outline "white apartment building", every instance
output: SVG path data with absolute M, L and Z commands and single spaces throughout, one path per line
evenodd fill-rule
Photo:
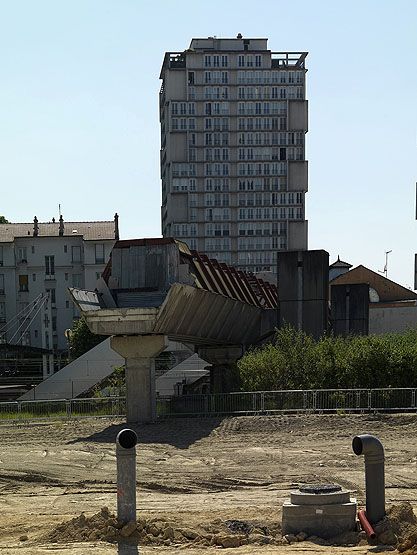
M 160 93 L 162 207 L 162 234 L 186 241 L 190 248 L 204 252 L 212 258 L 253 272 L 275 271 L 277 250 L 307 249 L 307 222 L 305 218 L 305 196 L 308 180 L 308 169 L 305 157 L 305 135 L 308 129 L 308 108 L 305 85 L 307 53 L 271 52 L 264 38 L 245 39 L 239 34 L 236 39 L 194 38 L 185 52 L 166 52 L 160 75 L 162 82 Z
M 85 222 L 64 222 L 62 215 L 58 222 L 40 223 L 35 216 L 34 223 L 12 223 L 0 225 L 0 341 L 12 344 L 28 345 L 55 351 L 62 351 L 68 348 L 65 330 L 71 328 L 74 318 L 78 318 L 78 313 L 68 295 L 67 288 L 72 286 L 93 290 L 106 265 L 113 246 L 119 235 L 117 213 L 113 221 Z

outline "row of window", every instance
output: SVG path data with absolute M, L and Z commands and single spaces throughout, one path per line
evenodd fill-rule
M 237 80 L 238 84 L 258 84 L 262 85 L 275 84 L 303 84 L 304 80 L 304 72 L 300 71 L 270 71 L 266 70 L 262 71 L 256 70 L 242 70 L 237 72 Z
M 247 179 L 239 179 L 238 184 L 238 191 L 282 191 L 286 189 L 286 177 L 284 176 L 274 177 L 258 177 Z M 209 177 L 204 179 L 204 191 L 209 192 L 230 192 L 230 179 L 227 177 L 219 177 L 213 178 Z M 188 178 L 174 178 L 172 182 L 173 184 L 172 190 L 175 191 L 188 192 L 186 191 L 195 192 L 197 189 L 197 180 L 194 178 Z
M 290 208 L 282 207 L 271 207 L 273 208 L 265 207 L 263 208 L 240 208 L 238 215 L 239 220 L 259 220 L 263 219 L 268 220 L 272 219 L 291 220 L 303 220 L 303 211 L 302 207 L 288 207 Z
M 287 112 L 287 106 L 285 102 L 279 102 L 271 101 L 267 102 L 238 102 L 238 115 L 265 115 L 274 114 L 285 115 Z M 286 98 L 281 96 L 276 98 Z
M 258 132 L 253 132 L 239 133 L 238 138 L 238 144 L 241 145 L 275 146 L 280 145 L 298 145 L 302 146 L 304 143 L 304 132 L 285 132 L 286 128 L 286 118 L 280 118 L 280 131 Z M 229 146 L 229 132 L 204 133 L 204 146 Z M 198 136 L 194 133 L 188 134 L 188 146 L 191 147 L 197 146 L 197 142 Z
M 28 247 L 16 247 L 15 254 L 16 262 L 20 264 L 28 262 Z M 95 244 L 95 263 L 100 264 L 105 263 L 105 249 L 104 244 Z M 81 246 L 71 246 L 71 261 L 78 263 L 82 261 L 82 251 Z M 49 256 L 45 256 L 45 265 L 48 265 L 48 268 L 54 267 L 54 254 Z M 35 247 L 33 244 L 30 248 L 30 253 L 35 255 Z M 68 254 L 68 245 L 63 245 L 63 252 Z M 53 274 L 55 272 L 53 271 L 45 273 Z M 1 255 L 3 255 L 3 250 L 1 246 Z M 1 256 L 1 261 L 3 260 L 3 256 Z
M 297 145 L 304 146 L 304 132 L 287 132 L 281 131 L 279 132 L 275 131 L 273 132 L 253 132 L 239 133 L 238 138 L 239 145 L 252 145 L 275 146 L 279 145 L 286 146 Z M 285 118 L 281 118 L 285 121 Z M 284 130 L 285 128 L 285 122 L 284 124 Z
M 238 252 L 238 264 L 241 265 L 267 264 L 268 265 L 276 263 L 276 251 L 255 251 L 251 252 Z M 282 249 L 286 249 L 286 240 L 282 238 L 279 242 L 277 248 Z
M 231 247 L 231 245 L 230 238 L 224 237 L 226 238 L 220 238 L 206 239 L 205 242 L 205 252 L 220 251 L 224 251 L 222 250 L 230 251 Z
M 22 292 L 29 292 L 29 274 L 20 274 L 18 277 L 19 291 Z M 82 274 L 71 274 L 72 287 L 80 288 L 82 285 Z M 46 266 L 45 271 L 45 278 L 52 278 L 55 274 L 54 267 Z M 0 273 L 0 290 L 4 291 L 4 275 Z M 32 276 L 32 282 L 37 282 L 37 274 L 33 273 Z M 65 273 L 64 276 L 65 281 L 69 281 L 70 273 Z M 51 291 L 56 292 L 52 288 Z M 55 293 L 52 294 L 55 295 Z
M 287 112 L 287 102 L 271 101 L 267 102 L 238 102 L 237 111 L 239 115 L 263 115 L 276 114 L 285 115 Z M 183 102 L 179 103 L 175 102 L 171 104 L 171 116 L 175 117 L 180 116 L 193 116 L 198 115 L 196 111 L 194 102 Z M 226 102 L 206 102 L 204 106 L 204 115 L 230 115 L 230 103 Z M 279 89 L 284 92 L 272 98 L 286 98 L 285 89 Z
M 272 84 L 289 85 L 304 85 L 304 72 L 300 71 L 278 71 L 250 69 L 248 70 L 237 70 L 237 84 L 256 84 L 264 86 Z M 204 75 L 204 84 L 227 84 L 231 81 L 229 71 L 216 70 L 212 71 L 205 68 Z M 194 71 L 188 71 L 188 82 L 189 88 L 194 88 L 195 84 L 200 84 L 199 75 L 201 74 Z
M 271 236 L 286 235 L 287 225 L 285 221 L 263 222 L 254 222 L 251 221 L 247 222 L 240 222 L 238 225 L 238 236 L 256 236 L 262 235 Z
M 204 58 L 204 66 L 207 67 L 228 67 L 228 55 L 205 55 Z
M 304 99 L 304 88 L 301 86 L 296 86 L 290 85 L 285 87 L 279 86 L 238 86 L 236 95 L 235 96 L 233 87 L 230 91 L 228 86 L 208 86 L 204 86 L 202 93 L 194 87 L 189 87 L 187 91 L 189 101 L 201 100 L 249 100 L 300 99 Z M 195 107 L 191 108 L 183 108 L 183 115 L 195 113 Z
M 239 118 L 237 127 L 239 131 L 252 131 L 256 130 L 261 131 L 284 131 L 287 127 L 287 121 L 286 117 L 273 118 L 263 117 L 264 118 L 255 117 L 251 118 Z M 204 128 L 206 132 L 215 131 L 229 131 L 230 127 L 230 118 L 215 117 L 213 118 L 204 118 Z M 171 131 L 196 131 L 196 118 L 179 118 L 173 117 L 171 120 Z M 196 138 L 190 140 L 191 144 L 196 144 Z
M 238 118 L 238 131 L 244 131 L 263 130 L 272 131 L 285 130 L 287 125 L 285 117 L 277 118 L 261 118 L 258 117 L 254 118 Z
M 239 161 L 258 161 L 263 160 L 267 161 L 280 160 L 303 160 L 303 149 L 290 147 L 286 148 L 281 147 L 279 148 L 239 148 L 237 159 Z M 204 155 L 204 162 L 221 161 L 225 162 L 236 160 L 230 156 L 230 152 L 228 148 L 205 149 L 204 153 L 199 150 L 195 148 L 189 148 L 188 153 L 188 160 L 191 162 L 203 162 L 202 155 Z M 277 137 L 280 143 L 286 145 L 288 140 L 292 145 L 296 140 L 298 145 L 303 143 L 303 133 L 298 137 L 282 134 L 282 137 Z M 217 173 L 214 175 L 229 175 L 229 173 Z M 213 173 L 209 173 L 206 175 L 213 175 Z
M 229 58 L 227 54 L 221 55 L 216 54 L 210 55 L 205 54 L 204 57 L 204 67 L 228 67 L 229 63 Z M 238 55 L 237 62 L 238 67 L 262 67 L 262 55 L 254 54 L 248 54 L 246 55 Z
M 303 201 L 303 193 L 299 192 L 275 193 L 266 193 L 259 192 L 255 193 L 239 193 L 238 198 L 238 206 L 266 206 L 289 205 L 300 205 Z M 204 200 L 200 195 L 193 193 L 188 196 L 189 206 L 198 206 L 200 202 L 204 201 L 204 206 L 209 207 L 228 207 L 230 204 L 230 194 L 218 192 L 216 193 L 204 193 Z

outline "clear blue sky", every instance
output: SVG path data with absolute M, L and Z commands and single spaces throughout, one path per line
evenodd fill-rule
M 57 215 L 60 203 L 65 220 L 107 220 L 119 212 L 122 238 L 160 236 L 159 124 L 158 109 L 159 71 L 165 50 L 185 50 L 193 36 L 268 36 L 270 49 L 308 51 L 308 93 L 310 112 L 310 130 L 306 138 L 310 172 L 307 214 L 309 221 L 309 247 L 329 250 L 332 262 L 336 257 L 380 271 L 384 267 L 384 251 L 391 250 L 388 276 L 407 286 L 413 286 L 413 257 L 417 250 L 415 208 L 417 101 L 417 4 L 415 0 L 288 1 L 272 0 L 254 2 L 243 0 L 180 1 L 114 0 L 0 0 L 0 178 L 1 188 L 0 213 L 12 221 L 48 220 Z

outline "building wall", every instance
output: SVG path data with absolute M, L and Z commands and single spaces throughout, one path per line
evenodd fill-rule
M 162 206 L 162 234 L 184 240 L 190 247 L 206 253 L 211 257 L 251 271 L 276 271 L 276 252 L 282 250 L 307 248 L 307 227 L 305 217 L 305 197 L 308 175 L 305 153 L 305 134 L 308 129 L 308 104 L 305 98 L 305 54 L 272 53 L 267 46 L 267 39 L 211 39 L 193 39 L 189 49 L 181 53 L 166 53 L 161 71 L 162 85 L 160 97 Z
M 417 328 L 417 306 L 415 302 L 411 303 L 408 303 L 403 306 L 381 306 L 371 304 L 369 314 L 369 334 L 397 333 L 405 331 L 410 328 L 413 329 Z
M 13 242 L 2 243 L 3 263 L 0 267 L 0 282 L 4 280 L 4 290 L 0 290 L 0 331 L 2 340 L 14 343 L 20 342 L 34 346 L 63 350 L 67 348 L 67 341 L 64 335 L 65 330 L 72 327 L 73 321 L 78 314 L 67 293 L 68 287 L 75 286 L 94 290 L 97 279 L 101 274 L 109 258 L 114 240 L 86 240 L 81 236 L 48 237 L 43 236 L 16 237 Z M 49 301 L 31 311 L 31 307 L 36 298 L 49 292 Z M 27 333 L 21 338 L 22 332 L 27 329 Z

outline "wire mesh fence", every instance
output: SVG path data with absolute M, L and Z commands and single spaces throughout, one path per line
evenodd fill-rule
M 417 388 L 380 388 L 378 389 L 336 389 L 314 390 L 290 390 L 212 394 L 198 394 L 157 398 L 157 417 L 233 415 L 248 414 L 307 413 L 356 412 L 394 412 L 417 411 L 416 396 Z M 126 398 L 121 396 L 104 397 L 0 402 L 0 422 L 44 419 L 51 418 L 79 418 L 104 416 L 109 417 L 122 417 L 126 415 Z

